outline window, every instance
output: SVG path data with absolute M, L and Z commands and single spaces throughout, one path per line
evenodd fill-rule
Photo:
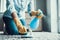
M 6 9 L 6 0 L 0 0 L 0 12 L 4 12 Z
M 60 0 L 58 0 L 58 31 L 60 34 Z

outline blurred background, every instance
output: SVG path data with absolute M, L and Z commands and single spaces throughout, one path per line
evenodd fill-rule
M 35 32 L 49 32 L 56 33 L 60 33 L 60 24 L 59 26 L 60 22 L 60 0 L 32 0 L 32 4 L 31 7 L 32 5 L 32 10 L 36 10 L 41 9 L 43 12 L 45 16 L 45 18 L 40 19 L 39 24 L 40 24 L 38 28 L 35 30 L 32 31 Z M 6 9 L 6 0 L 0 0 L 0 31 L 2 32 L 4 29 L 4 24 L 2 18 L 3 15 Z M 33 17 L 28 16 L 28 15 L 27 13 L 25 17 L 26 17 L 27 26 L 29 27 L 29 24 Z

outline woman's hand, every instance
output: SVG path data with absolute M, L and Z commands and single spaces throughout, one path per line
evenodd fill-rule
M 42 11 L 40 10 L 36 11 L 31 11 L 31 16 L 36 16 L 38 18 L 42 18 L 44 16 Z

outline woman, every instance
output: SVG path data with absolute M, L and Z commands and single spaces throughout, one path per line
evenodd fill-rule
M 38 18 L 42 18 L 42 16 L 37 16 L 37 14 L 41 13 L 38 11 L 32 11 L 31 8 L 31 0 L 6 0 L 6 9 L 8 9 L 4 12 L 3 19 L 3 20 L 5 24 L 6 32 L 9 34 L 14 35 L 12 34 L 16 35 L 14 34 L 18 35 L 19 33 L 23 34 L 27 32 L 26 27 L 25 29 L 26 24 L 25 19 L 25 14 L 26 10 L 27 12 L 30 16 L 36 16 Z

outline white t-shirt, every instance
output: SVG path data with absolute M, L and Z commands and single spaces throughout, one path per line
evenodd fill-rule
M 7 9 L 4 14 L 5 18 L 6 17 L 12 18 L 11 15 L 12 12 L 16 12 L 19 18 L 25 18 L 25 11 L 28 11 L 28 13 L 31 9 L 30 4 L 31 6 L 31 0 L 6 0 L 6 9 Z

